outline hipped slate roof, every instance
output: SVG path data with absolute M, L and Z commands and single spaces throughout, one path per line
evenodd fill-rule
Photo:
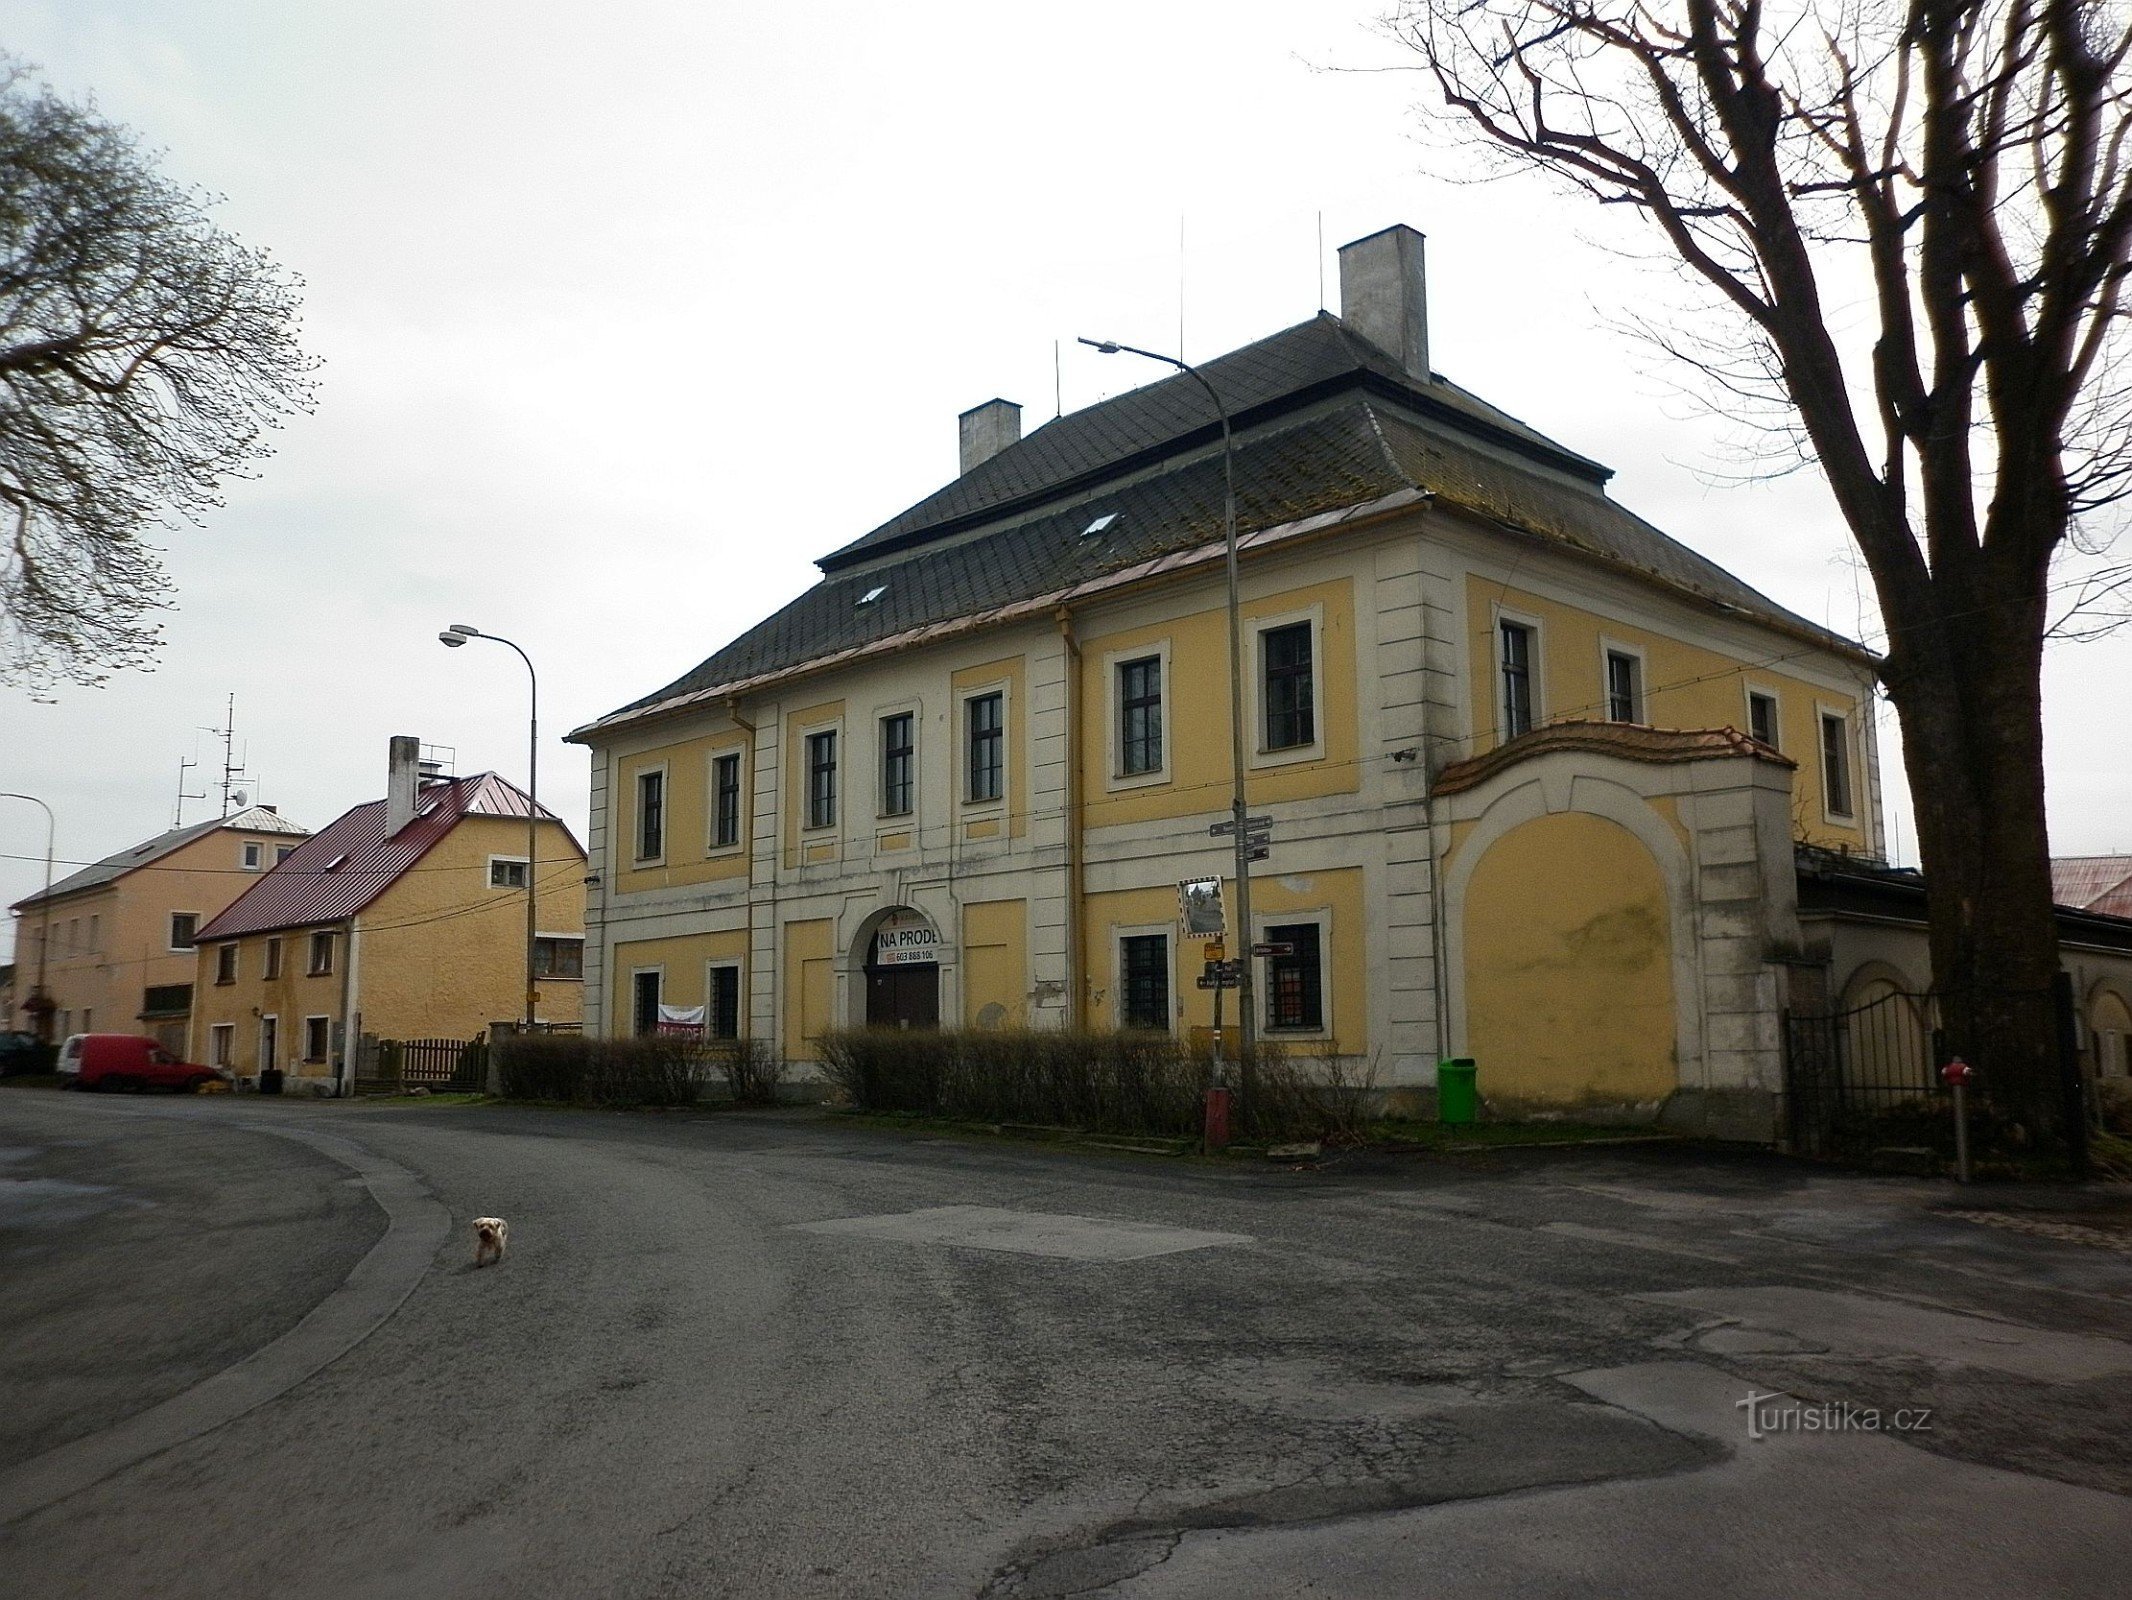
M 277 929 L 333 923 L 358 915 L 410 870 L 466 816 L 527 818 L 530 801 L 524 793 L 492 772 L 429 784 L 419 791 L 416 817 L 394 834 L 386 834 L 386 800 L 361 803 L 309 838 L 196 934 L 199 943 Z M 556 820 L 544 806 L 539 808 L 542 820 Z
M 1181 374 L 1049 422 L 926 499 L 821 560 L 822 581 L 672 683 L 571 734 L 573 738 L 938 624 L 1053 595 L 1222 538 L 1223 475 L 1218 421 L 1202 389 Z M 1612 501 L 1603 492 L 1609 469 L 1566 449 L 1438 376 L 1422 385 L 1329 312 L 1208 363 L 1201 369 L 1222 396 L 1235 426 L 1239 529 L 1247 533 L 1402 494 L 1417 494 L 1854 658 L 1871 660 L 1863 648 L 1789 611 Z M 1084 531 L 1105 514 L 1115 517 L 1099 534 Z
M 303 836 L 308 830 L 270 810 L 255 806 L 225 817 L 169 830 L 138 845 L 110 855 L 54 883 L 49 892 L 54 900 L 110 883 L 130 872 L 143 868 L 200 838 L 221 829 Z M 19 912 L 40 904 L 45 898 L 44 890 L 16 902 L 12 909 Z

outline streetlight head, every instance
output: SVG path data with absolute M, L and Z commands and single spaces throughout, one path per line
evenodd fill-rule
M 439 633 L 437 637 L 440 643 L 453 648 L 461 647 L 466 641 L 466 635 L 448 629 Z
M 1119 353 L 1122 347 L 1115 342 L 1094 340 L 1084 337 L 1079 337 L 1078 342 L 1105 354 L 1112 354 Z
M 465 638 L 481 637 L 481 631 L 475 626 L 462 623 L 449 624 L 448 631 Z

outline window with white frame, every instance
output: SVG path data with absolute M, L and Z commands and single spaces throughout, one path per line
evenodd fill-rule
M 334 971 L 334 936 L 330 931 L 313 932 L 310 937 L 308 974 L 312 976 L 329 975 Z
M 1823 710 L 1820 715 L 1821 743 L 1825 808 L 1830 817 L 1851 818 L 1854 814 L 1853 780 L 1848 718 L 1841 713 Z
M 807 734 L 804 747 L 807 785 L 806 827 L 817 829 L 833 827 L 837 821 L 837 802 L 838 736 L 835 729 Z
M 635 859 L 639 861 L 659 861 L 664 856 L 664 830 L 665 770 L 661 768 L 637 773 L 636 781 L 636 818 Z
M 304 1018 L 304 1060 L 312 1064 L 326 1061 L 330 1053 L 330 1017 L 322 1015 L 311 1015 Z
M 1170 969 L 1170 939 L 1166 933 L 1127 934 L 1119 939 L 1119 1016 L 1123 1028 L 1168 1031 L 1171 1026 Z
M 1533 679 L 1538 631 L 1530 625 L 1505 618 L 1498 622 L 1498 655 L 1503 736 L 1506 740 L 1516 738 L 1531 731 L 1534 725 L 1536 704 Z
M 210 1026 L 209 1064 L 219 1068 L 231 1068 L 234 1063 L 234 1024 L 221 1023 Z
M 242 845 L 242 865 L 245 870 L 259 870 L 263 864 L 264 846 L 260 841 L 244 841 Z
M 268 980 L 278 979 L 282 976 L 284 940 L 278 936 L 268 938 L 264 943 L 263 977 Z
M 714 1039 L 731 1040 L 739 1038 L 741 1002 L 740 968 L 737 963 L 711 964 L 707 969 L 706 1023 L 707 1036 Z
M 1259 634 L 1262 709 L 1261 748 L 1269 752 L 1310 747 L 1317 741 L 1314 649 L 1312 624 L 1306 620 L 1265 629 Z
M 632 973 L 632 1033 L 640 1037 L 656 1034 L 659 1026 L 663 978 L 663 969 L 644 969 Z
M 537 978 L 581 979 L 583 975 L 583 938 L 574 936 L 553 935 L 536 937 L 534 944 L 534 973 Z
M 1749 734 L 1757 741 L 1773 750 L 1782 750 L 1778 700 L 1775 694 L 1757 690 L 1748 690 Z
M 501 889 L 522 890 L 526 887 L 528 866 L 526 858 L 499 856 L 490 856 L 489 861 L 489 887 Z
M 258 1065 L 262 1070 L 279 1068 L 279 1048 L 278 1015 L 268 1014 L 260 1018 Z
M 294 853 L 296 846 L 283 844 L 275 847 L 275 862 L 277 866 L 285 861 Z
M 1120 661 L 1116 667 L 1118 719 L 1118 769 L 1121 776 L 1144 776 L 1160 772 L 1165 764 L 1164 742 L 1163 665 L 1160 654 Z
M 193 948 L 200 919 L 199 914 L 190 912 L 174 912 L 170 914 L 168 948 L 172 950 L 183 950 Z
M 1277 951 L 1266 958 L 1264 1015 L 1268 1032 L 1317 1033 L 1325 1027 L 1324 956 L 1321 923 L 1316 920 L 1267 925 L 1264 931 L 1265 941 Z
M 966 768 L 966 800 L 979 803 L 999 800 L 1004 792 L 1004 694 L 999 690 L 970 697 L 966 702 L 967 755 Z
M 1647 721 L 1644 711 L 1643 666 L 1641 657 L 1632 651 L 1610 647 L 1604 653 L 1607 720 L 1620 723 L 1642 724 Z
M 718 754 L 712 761 L 712 825 L 710 845 L 715 849 L 731 848 L 740 844 L 741 790 L 741 754 L 737 751 Z
M 881 767 L 880 814 L 885 817 L 907 816 L 913 811 L 915 798 L 915 715 L 904 710 L 882 717 L 879 722 Z
M 238 946 L 234 943 L 218 946 L 216 954 L 216 984 L 230 984 L 235 982 L 238 976 Z

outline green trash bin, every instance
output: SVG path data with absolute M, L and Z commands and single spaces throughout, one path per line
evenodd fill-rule
M 1473 1058 L 1448 1058 L 1440 1061 L 1437 1069 L 1438 1121 L 1445 1125 L 1467 1125 L 1476 1122 L 1478 1113 L 1477 1064 Z

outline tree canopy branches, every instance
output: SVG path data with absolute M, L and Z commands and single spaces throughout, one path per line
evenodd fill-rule
M 197 522 L 220 501 L 220 485 L 267 452 L 265 430 L 311 404 L 315 364 L 296 345 L 297 285 L 263 252 L 245 247 L 209 220 L 207 197 L 162 177 L 128 132 L 60 99 L 21 67 L 0 59 L 0 680 L 28 683 L 90 682 L 153 657 L 164 578 L 148 530 L 181 519 Z

